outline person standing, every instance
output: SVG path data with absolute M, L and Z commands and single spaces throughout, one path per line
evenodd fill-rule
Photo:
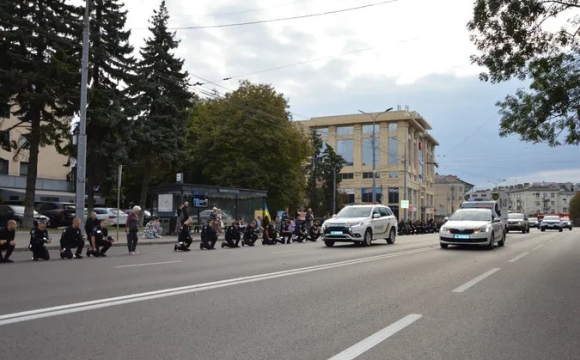
M 181 223 L 182 224 L 190 218 L 189 210 L 188 207 L 189 203 L 187 201 L 183 203 L 182 212 L 183 217 Z
M 17 224 L 15 220 L 8 220 L 7 227 L 0 229 L 0 263 L 13 263 L 13 260 L 9 259 L 11 255 L 15 248 L 15 231 L 17 227 Z M 5 256 L 2 255 L 2 251 L 6 251 Z
M 178 235 L 180 234 L 183 221 L 183 214 L 182 210 L 184 206 L 183 202 L 182 204 L 179 205 L 177 209 L 177 215 L 176 224 L 175 228 L 174 233 Z
M 133 207 L 132 211 L 129 215 L 125 226 L 125 230 L 127 234 L 127 243 L 129 254 L 134 255 L 139 254 L 136 250 L 138 239 L 139 221 L 139 217 L 138 215 L 141 211 L 141 207 L 137 205 Z

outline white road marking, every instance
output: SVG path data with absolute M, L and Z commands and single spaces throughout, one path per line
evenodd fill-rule
M 330 360 L 352 360 L 395 334 L 413 323 L 423 316 L 419 314 L 410 314 L 385 328 L 372 335 L 329 359 Z
M 453 292 L 461 293 L 465 291 L 496 272 L 500 270 L 500 268 L 494 268 L 479 276 L 471 280 L 457 288 L 452 291 Z
M 318 271 L 322 270 L 380 260 L 435 250 L 438 247 L 433 247 L 422 248 L 375 256 L 332 263 L 276 272 L 230 279 L 181 287 L 122 296 L 64 305 L 9 314 L 0 315 L 0 326 L 27 321 L 49 317 L 74 313 L 143 301 L 197 292 L 266 280 Z
M 184 261 L 168 261 L 166 262 L 147 263 L 138 264 L 126 265 L 118 266 L 114 266 L 114 268 L 119 268 L 138 267 L 143 266 L 160 265 L 165 264 L 180 263 Z
M 287 251 L 283 251 L 271 252 L 271 254 L 279 254 L 283 253 L 300 252 L 305 250 L 285 250 Z
M 546 245 L 547 244 L 541 244 L 541 245 L 534 247 L 533 250 L 537 250 Z
M 520 259 L 529 254 L 529 252 L 525 252 L 508 261 L 509 262 L 513 263 L 514 262 Z

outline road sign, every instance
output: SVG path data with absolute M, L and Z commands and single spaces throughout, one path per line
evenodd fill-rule
M 409 207 L 409 200 L 401 200 L 401 208 L 404 209 L 408 209 Z

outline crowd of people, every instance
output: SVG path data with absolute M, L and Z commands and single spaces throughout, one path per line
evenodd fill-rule
M 428 221 L 412 220 L 399 220 L 398 227 L 398 235 L 413 235 L 420 234 L 437 233 L 444 222 L 443 220 L 439 220 L 429 219 Z

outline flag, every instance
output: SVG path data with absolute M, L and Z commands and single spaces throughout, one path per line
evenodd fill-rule
M 272 219 L 268 210 L 267 204 L 264 201 L 264 219 L 267 216 L 269 220 L 273 220 Z

